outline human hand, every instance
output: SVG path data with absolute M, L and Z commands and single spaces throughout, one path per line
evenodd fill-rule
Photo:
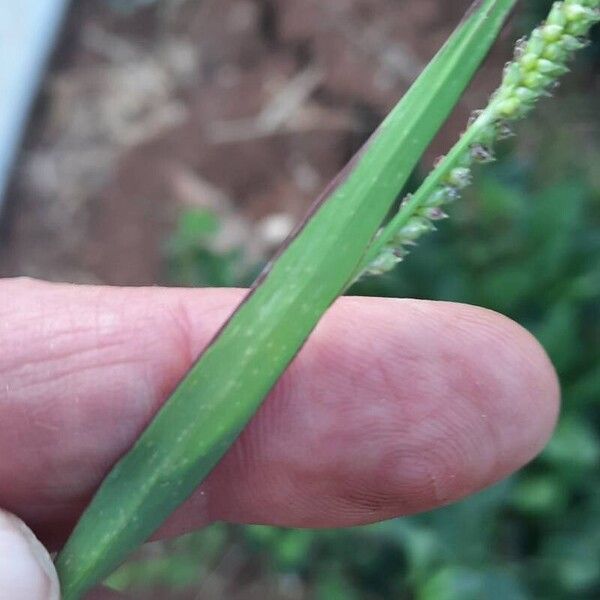
M 159 536 L 179 534 L 219 520 L 301 527 L 341 527 L 367 523 L 435 508 L 482 489 L 524 465 L 541 450 L 552 432 L 557 417 L 559 392 L 555 373 L 541 347 L 524 329 L 496 313 L 465 305 L 408 300 L 344 298 L 330 310 L 246 430 L 201 487 L 160 530 Z M 131 289 L 58 285 L 25 280 L 3 280 L 0 289 L 0 506 L 23 519 L 51 551 L 59 548 L 105 474 L 136 439 L 196 357 L 242 297 L 242 290 L 207 290 Z M 0 523 L 0 589 L 38 579 L 48 588 L 9 597 L 13 600 L 54 600 L 50 586 L 54 572 L 39 570 L 22 538 L 11 537 Z M 116 597 L 97 592 L 97 600 Z

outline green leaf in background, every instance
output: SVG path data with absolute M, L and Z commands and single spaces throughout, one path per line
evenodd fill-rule
M 56 562 L 64 600 L 76 600 L 111 571 L 158 528 L 168 515 L 191 494 L 231 445 L 309 335 L 325 311 L 347 286 L 367 247 L 422 154 L 454 106 L 495 39 L 515 0 L 483 0 L 475 5 L 456 32 L 395 109 L 390 114 L 360 154 L 327 189 L 306 222 L 261 277 L 255 287 L 207 349 L 130 452 L 112 469 Z
M 243 263 L 241 248 L 232 248 L 225 251 L 216 251 L 214 240 L 220 229 L 221 223 L 217 215 L 209 210 L 196 208 L 186 211 L 180 216 L 174 234 L 167 244 L 165 249 L 170 265 L 170 270 L 177 279 L 180 285 L 204 287 L 233 287 L 242 284 L 250 284 L 255 277 L 257 269 Z
M 486 571 L 456 567 L 447 567 L 440 570 L 427 584 L 418 596 L 416 600 L 526 600 L 527 596 L 516 578 L 505 572 L 492 570 Z

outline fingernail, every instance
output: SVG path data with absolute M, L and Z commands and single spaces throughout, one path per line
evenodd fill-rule
M 30 529 L 19 519 L 13 515 L 0 510 L 0 590 L 2 590 L 2 598 L 9 598 L 13 600 L 60 600 L 58 578 L 49 554 Z

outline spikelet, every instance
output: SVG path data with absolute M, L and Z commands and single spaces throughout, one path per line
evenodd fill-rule
M 437 160 L 432 173 L 417 192 L 402 203 L 399 213 L 377 236 L 372 245 L 374 256 L 367 254 L 368 260 L 358 278 L 367 275 L 379 275 L 392 269 L 409 254 L 409 250 L 422 235 L 436 229 L 433 222 L 448 217 L 442 207 L 460 198 L 462 190 L 472 182 L 472 164 L 493 162 L 494 158 L 494 144 L 513 135 L 510 123 L 526 116 L 541 98 L 549 96 L 558 83 L 557 79 L 569 71 L 567 64 L 575 52 L 587 45 L 587 36 L 592 26 L 600 21 L 600 0 L 565 0 L 553 3 L 546 21 L 534 30 L 529 38 L 523 38 L 517 41 L 513 60 L 506 65 L 501 85 L 492 96 L 487 107 L 472 114 L 463 137 L 448 155 Z

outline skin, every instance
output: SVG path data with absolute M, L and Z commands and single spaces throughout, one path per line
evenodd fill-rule
M 560 408 L 557 378 L 545 352 L 525 329 L 497 313 L 466 305 L 412 300 L 345 298 L 335 303 L 243 434 L 193 497 L 166 523 L 157 536 L 175 535 L 220 520 L 302 527 L 339 527 L 369 523 L 431 509 L 458 500 L 503 478 L 531 460 L 547 444 Z M 0 507 L 22 518 L 50 550 L 58 549 L 105 474 L 136 439 L 196 357 L 243 296 L 241 290 L 134 289 L 64 285 L 18 279 L 0 281 Z M 117 597 L 97 590 L 95 600 Z

